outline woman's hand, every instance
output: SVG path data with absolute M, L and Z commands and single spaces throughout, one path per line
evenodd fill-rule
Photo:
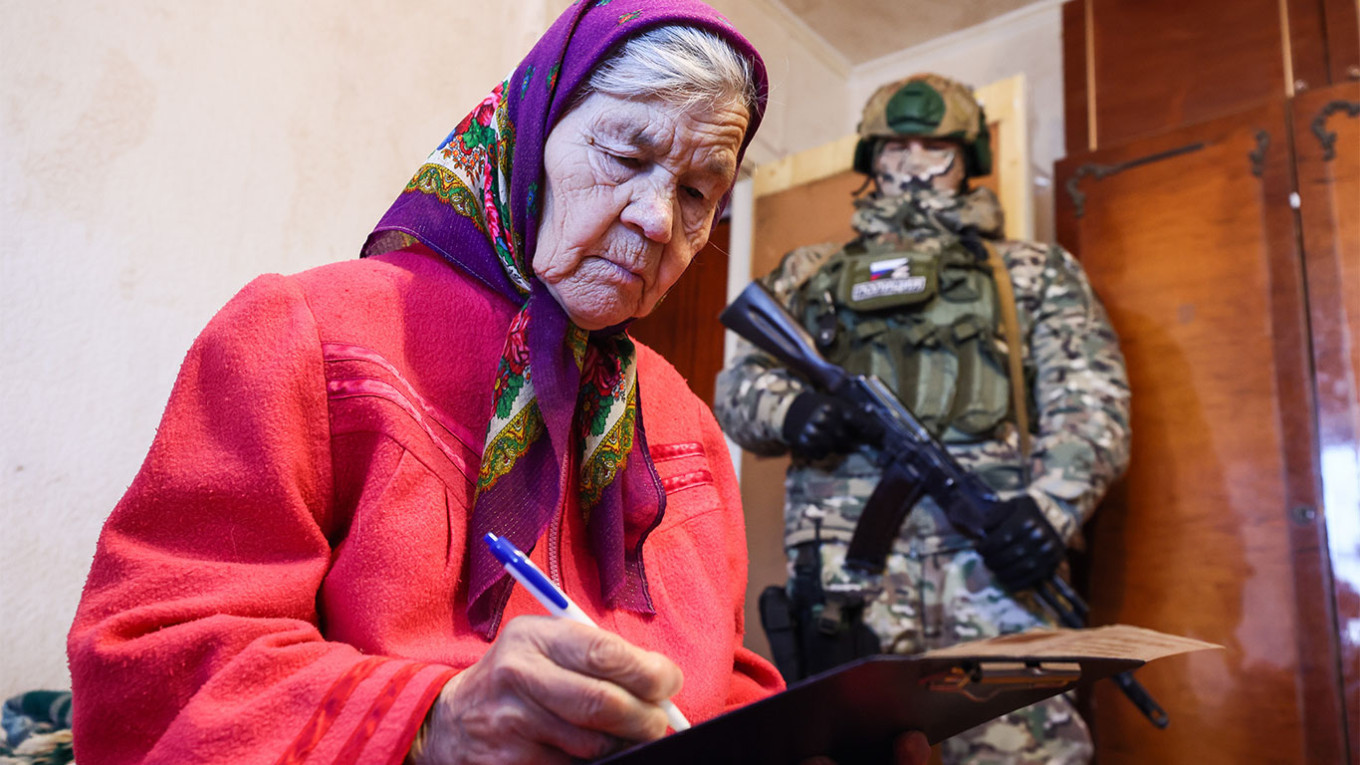
M 679 692 L 683 673 L 663 655 L 635 647 L 616 634 L 561 619 L 526 616 L 509 621 L 486 655 L 445 684 L 422 729 L 422 733 L 408 760 L 419 765 L 450 765 L 456 763 L 569 763 L 572 758 L 595 759 L 636 742 L 658 739 L 667 731 L 666 715 L 656 703 Z
M 931 748 L 925 735 L 917 731 L 909 731 L 898 736 L 894 743 L 894 748 L 892 765 L 928 765 L 931 754 Z M 803 761 L 800 765 L 838 765 L 835 761 L 828 757 L 820 756 Z
M 900 736 L 896 739 L 894 749 L 895 765 L 927 765 L 931 755 L 931 747 L 925 735 L 917 731 L 911 731 Z

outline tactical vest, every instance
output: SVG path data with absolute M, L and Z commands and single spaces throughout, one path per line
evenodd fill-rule
M 864 238 L 844 247 L 802 286 L 795 306 L 825 357 L 855 374 L 875 375 L 885 381 L 931 432 L 946 442 L 966 442 L 989 438 L 1010 413 L 1010 392 L 1003 322 L 996 286 L 987 263 L 956 240 L 938 239 L 915 245 L 887 244 Z

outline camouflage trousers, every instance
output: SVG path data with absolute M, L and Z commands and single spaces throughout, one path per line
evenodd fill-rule
M 1052 625 L 1027 595 L 1012 597 L 999 587 L 975 550 L 966 549 L 914 557 L 895 552 L 889 556 L 884 576 L 865 577 L 848 574 L 843 564 L 847 545 L 824 540 L 822 547 L 822 581 L 827 597 L 862 592 L 865 599 L 864 620 L 879 638 L 885 653 L 913 654 L 962 642 Z M 978 765 L 1084 764 L 1091 760 L 1093 748 L 1089 729 L 1067 695 L 1058 695 L 1006 715 L 941 742 L 944 763 Z

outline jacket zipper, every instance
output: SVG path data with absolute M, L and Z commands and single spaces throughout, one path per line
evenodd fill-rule
M 561 541 L 568 503 L 567 491 L 563 490 L 561 494 L 556 512 L 551 523 L 548 536 L 548 548 L 547 552 L 548 574 L 552 582 L 565 592 L 564 580 L 561 557 Z M 559 485 L 565 487 L 570 485 L 568 481 L 572 463 L 571 456 L 567 456 L 561 469 Z
M 553 583 L 560 588 L 564 588 L 564 581 L 562 570 L 560 554 L 563 519 L 565 511 L 564 505 L 559 505 L 558 511 L 555 515 L 550 526 L 547 552 L 548 574 Z

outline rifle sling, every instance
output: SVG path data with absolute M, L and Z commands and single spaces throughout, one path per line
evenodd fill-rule
M 1028 484 L 1031 448 L 1027 401 L 1023 369 L 1023 351 L 1020 343 L 1019 326 L 1013 285 L 1010 274 L 994 244 L 989 241 L 983 240 L 1000 300 L 1004 330 L 1006 339 L 1013 408 L 1018 429 L 1023 473 Z

